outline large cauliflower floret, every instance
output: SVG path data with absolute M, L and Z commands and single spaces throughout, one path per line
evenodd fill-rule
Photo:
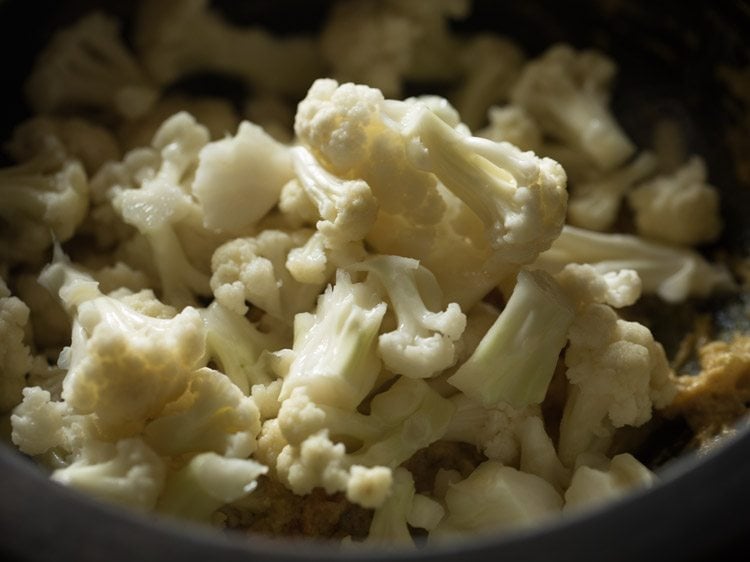
M 69 371 L 63 383 L 62 398 L 80 414 L 95 414 L 103 432 L 118 435 L 132 435 L 138 433 L 148 420 L 159 414 L 166 404 L 177 398 L 186 390 L 191 373 L 202 364 L 205 347 L 205 331 L 200 315 L 195 309 L 187 308 L 175 317 L 166 319 L 150 317 L 138 312 L 117 299 L 100 293 L 94 280 L 72 269 L 69 265 L 59 261 L 45 268 L 41 280 L 49 290 L 59 296 L 73 318 L 73 341 L 60 361 Z
M 25 385 L 25 377 L 31 370 L 33 361 L 30 349 L 26 342 L 26 331 L 30 313 L 28 307 L 19 299 L 11 294 L 3 279 L 0 277 L 0 339 L 3 343 L 0 352 L 0 412 L 8 411 L 21 401 L 21 392 Z

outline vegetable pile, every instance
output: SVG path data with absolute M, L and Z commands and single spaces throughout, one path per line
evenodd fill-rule
M 350 1 L 334 6 L 319 37 L 276 37 L 260 28 L 234 26 L 202 0 L 142 2 L 128 47 L 113 17 L 95 12 L 56 34 L 39 57 L 27 83 L 27 98 L 36 115 L 18 126 L 5 148 L 15 163 L 0 170 L 0 336 L 0 407 L 10 418 L 12 443 L 49 469 L 51 479 L 108 501 L 234 529 L 391 544 L 504 531 L 606 500 L 655 481 L 654 473 L 617 444 L 622 429 L 645 426 L 660 409 L 679 415 L 686 387 L 649 329 L 625 315 L 645 292 L 673 304 L 734 288 L 731 274 L 693 249 L 720 235 L 719 199 L 700 156 L 636 147 L 608 108 L 616 67 L 603 53 L 556 44 L 532 60 L 509 40 L 486 34 L 466 38 L 453 33 L 448 20 L 467 16 L 470 5 L 462 0 L 398 2 Z M 227 99 L 176 93 L 169 86 L 201 70 L 231 75 L 254 91 L 242 108 Z M 442 94 L 403 98 L 405 82 L 457 84 Z

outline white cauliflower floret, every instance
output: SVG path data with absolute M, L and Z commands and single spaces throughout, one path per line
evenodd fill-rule
M 603 466 L 590 466 L 584 465 L 578 466 L 573 474 L 570 484 L 565 493 L 565 502 L 564 511 L 568 512 L 584 507 L 591 507 L 619 497 L 634 489 L 651 487 L 656 479 L 655 475 L 630 454 L 624 453 L 615 456 Z
M 516 146 L 525 152 L 530 150 L 539 153 L 543 152 L 540 148 L 542 144 L 542 135 L 537 124 L 523 107 L 513 104 L 502 106 L 494 106 L 489 108 L 488 113 L 489 124 L 477 132 L 477 136 L 483 137 L 496 142 L 507 142 Z M 563 166 L 567 170 L 567 166 Z
M 95 174 L 105 162 L 117 160 L 120 156 L 120 150 L 116 140 L 106 128 L 77 117 L 61 118 L 46 116 L 38 116 L 25 121 L 14 130 L 12 138 L 5 146 L 9 154 L 18 161 L 26 161 L 36 156 L 49 154 L 50 158 L 64 158 L 80 160 L 89 176 Z
M 152 261 L 160 280 L 162 294 L 167 302 L 176 306 L 183 306 L 195 302 L 195 295 L 209 295 L 209 276 L 190 262 L 188 251 L 195 252 L 191 244 L 179 237 L 179 223 L 202 223 L 202 212 L 184 183 L 194 167 L 200 151 L 209 141 L 208 130 L 186 113 L 178 113 L 165 122 L 154 137 L 152 145 L 161 155 L 161 162 L 155 174 L 144 179 L 137 189 L 119 186 L 113 187 L 112 205 L 125 222 L 135 227 L 147 241 L 152 254 Z
M 431 535 L 431 538 L 441 538 L 473 532 L 506 530 L 536 524 L 561 511 L 564 500 L 551 484 L 538 476 L 525 473 L 491 460 L 483 463 L 471 473 L 469 477 L 451 486 L 446 493 L 445 500 L 447 515 Z
M 50 113 L 70 109 L 97 109 L 114 112 L 125 118 L 134 118 L 146 112 L 157 99 L 158 92 L 122 41 L 116 20 L 111 16 L 96 12 L 86 16 L 69 28 L 57 32 L 37 60 L 25 87 L 26 93 L 32 106 L 37 113 Z
M 70 410 L 64 402 L 53 401 L 50 392 L 38 386 L 30 386 L 23 389 L 23 401 L 15 408 L 11 417 L 12 432 L 11 437 L 13 442 L 21 452 L 30 455 L 39 455 L 65 442 L 64 430 L 66 424 L 65 419 Z
M 559 452 L 564 464 L 571 466 L 579 454 L 606 446 L 615 428 L 641 425 L 651 418 L 653 406 L 665 406 L 676 393 L 669 379 L 669 366 L 663 348 L 654 340 L 650 331 L 640 324 L 619 319 L 614 311 L 608 305 L 591 303 L 578 313 L 569 333 L 569 345 L 565 354 L 566 374 L 570 384 L 560 428 Z
M 241 123 L 235 136 L 212 142 L 202 148 L 198 157 L 198 165 L 191 190 L 199 202 L 203 212 L 203 223 L 207 228 L 218 231 L 238 232 L 253 225 L 277 203 L 282 188 L 294 175 L 289 149 L 276 141 L 256 125 L 246 121 Z
M 6 412 L 18 404 L 22 398 L 22 391 L 26 382 L 25 377 L 31 371 L 33 361 L 30 349 L 26 342 L 26 333 L 30 312 L 25 303 L 11 294 L 3 279 L 0 276 L 0 340 L 2 344 L 0 351 L 0 412 Z
M 255 237 L 239 238 L 230 241 L 217 248 L 212 257 L 212 275 L 210 284 L 217 301 L 229 309 L 244 315 L 248 309 L 246 301 L 261 309 L 273 317 L 291 325 L 295 314 L 311 308 L 325 283 L 299 283 L 285 266 L 290 251 L 304 245 L 313 233 L 305 229 L 292 232 L 266 229 Z
M 368 284 L 352 283 L 348 273 L 339 270 L 335 283 L 319 299 L 315 313 L 300 313 L 295 318 L 295 335 L 293 348 L 289 353 L 291 362 L 285 375 L 280 398 L 284 400 L 292 395 L 294 389 L 303 387 L 310 398 L 319 403 L 353 409 L 372 389 L 381 368 L 381 362 L 376 352 L 377 336 L 386 308 Z
M 641 297 L 641 279 L 636 271 L 629 269 L 600 273 L 593 265 L 572 263 L 564 267 L 555 277 L 576 308 L 579 309 L 593 302 L 606 304 L 614 308 L 620 308 L 632 305 Z
M 633 235 L 598 233 L 566 225 L 560 235 L 549 250 L 541 254 L 531 267 L 557 273 L 569 263 L 590 263 L 598 273 L 616 272 L 626 269 L 636 270 L 641 280 L 644 293 L 656 294 L 668 302 L 681 302 L 690 296 L 706 296 L 714 291 L 732 288 L 734 283 L 730 274 L 723 266 L 707 262 L 701 255 L 692 251 L 649 241 Z
M 252 492 L 257 486 L 257 479 L 268 471 L 267 467 L 251 459 L 226 458 L 211 452 L 196 455 L 181 469 L 167 475 L 166 482 L 155 509 L 160 513 L 197 521 L 209 522 L 212 513 L 222 506 L 237 500 Z
M 718 190 L 707 182 L 705 165 L 701 157 L 694 157 L 671 175 L 661 175 L 646 183 L 641 184 L 629 194 L 628 201 L 634 213 L 636 229 L 641 236 L 667 243 L 689 246 L 715 241 L 719 235 L 723 226 L 720 214 L 720 198 Z
M 567 214 L 569 223 L 575 226 L 597 231 L 607 231 L 615 224 L 623 200 L 637 183 L 641 182 L 655 171 L 657 163 L 655 156 L 648 152 L 644 152 L 631 162 L 622 167 L 611 171 L 588 181 L 576 184 L 569 198 Z
M 144 65 L 152 76 L 162 85 L 199 72 L 212 72 L 230 75 L 242 79 L 252 90 L 299 96 L 315 77 L 323 74 L 313 39 L 304 37 L 286 37 L 280 40 L 259 26 L 243 28 L 233 25 L 223 19 L 218 12 L 212 9 L 208 0 L 159 0 L 161 1 L 140 3 L 135 25 L 134 41 Z
M 172 456 L 203 451 L 212 451 L 228 457 L 247 458 L 256 448 L 256 439 L 261 427 L 259 411 L 252 398 L 247 396 L 222 373 L 208 368 L 202 368 L 192 374 L 187 390 L 177 400 L 162 411 L 157 419 L 148 423 L 143 432 L 144 440 L 161 455 Z
M 459 441 L 473 444 L 489 459 L 496 460 L 505 465 L 518 466 L 521 452 L 519 433 L 520 428 L 526 418 L 540 416 L 540 410 L 536 404 L 519 409 L 501 402 L 488 409 L 465 395 L 460 393 L 449 399 L 456 407 L 456 411 L 443 438 L 450 441 Z
M 51 479 L 106 501 L 147 511 L 153 510 L 162 489 L 166 471 L 165 462 L 139 438 L 129 438 L 113 443 L 88 442 L 70 465 L 53 471 Z
M 46 268 L 41 277 L 42 283 L 52 292 L 59 295 L 74 321 L 72 344 L 59 362 L 70 370 L 63 383 L 62 398 L 80 414 L 94 413 L 103 432 L 124 435 L 138 433 L 148 420 L 159 414 L 166 404 L 180 396 L 187 388 L 190 374 L 201 365 L 205 352 L 205 330 L 199 313 L 194 308 L 187 308 L 173 318 L 155 318 L 144 315 L 115 298 L 101 295 L 93 279 L 74 270 L 66 263 L 58 261 Z
M 72 238 L 84 219 L 89 207 L 89 182 L 82 166 L 77 160 L 68 160 L 51 168 L 46 158 L 42 157 L 11 167 L 0 169 L 0 219 L 4 224 L 2 241 L 0 245 L 0 263 L 25 263 L 35 265 L 44 260 L 46 252 L 52 244 L 53 238 L 60 242 L 65 242 Z
M 448 379 L 449 383 L 487 407 L 506 402 L 515 407 L 522 408 L 530 404 L 541 403 L 545 396 L 574 316 L 573 305 L 552 277 L 544 272 L 522 270 L 518 275 L 517 283 L 505 307 L 467 361 Z
M 375 509 L 368 533 L 366 543 L 386 545 L 391 547 L 395 545 L 414 545 L 408 523 L 416 495 L 413 476 L 408 470 L 402 467 L 398 467 L 393 472 L 393 482 L 390 493 L 383 503 Z
M 511 98 L 514 103 L 523 107 L 533 116 L 545 133 L 559 139 L 585 154 L 603 171 L 611 169 L 625 161 L 634 151 L 634 145 L 622 130 L 608 108 L 609 94 L 608 89 L 616 71 L 614 63 L 597 51 L 576 51 L 568 45 L 558 44 L 524 66 L 519 79 L 514 86 Z
M 415 260 L 396 256 L 375 256 L 350 267 L 350 271 L 364 271 L 383 287 L 388 296 L 389 305 L 398 322 L 396 330 L 380 334 L 378 341 L 378 351 L 386 367 L 395 373 L 414 378 L 428 378 L 453 365 L 457 357 L 456 344 L 466 325 L 466 318 L 457 303 L 451 303 L 443 310 L 442 294 L 439 286 L 433 275 Z

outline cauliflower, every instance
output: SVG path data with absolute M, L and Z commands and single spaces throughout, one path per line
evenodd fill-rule
M 613 309 L 604 304 L 592 303 L 585 306 L 577 314 L 569 333 L 569 345 L 565 354 L 566 374 L 570 384 L 560 427 L 559 454 L 564 463 L 570 467 L 578 455 L 591 450 L 596 451 L 606 446 L 615 428 L 627 425 L 638 426 L 650 420 L 653 406 L 662 407 L 668 404 L 676 392 L 669 379 L 670 371 L 663 348 L 656 342 L 648 329 L 640 324 L 619 319 Z
M 568 220 L 571 225 L 597 231 L 607 231 L 613 226 L 618 217 L 622 200 L 632 190 L 634 185 L 648 177 L 654 172 L 657 163 L 654 155 L 648 152 L 644 152 L 631 162 L 620 168 L 611 171 L 591 180 L 576 185 L 570 197 L 568 207 Z
M 135 118 L 147 112 L 158 97 L 158 92 L 146 74 L 121 40 L 117 22 L 112 16 L 96 12 L 83 18 L 72 26 L 56 33 L 48 45 L 39 56 L 25 87 L 26 93 L 32 107 L 37 113 L 51 113 L 71 109 L 98 109 L 126 118 Z
M 163 486 L 166 470 L 163 460 L 138 438 L 121 439 L 117 444 L 90 442 L 85 446 L 74 462 L 67 466 L 54 471 L 51 476 L 53 480 L 87 493 L 94 497 L 122 505 L 148 511 L 153 509 Z
M 450 303 L 444 311 L 434 312 L 430 309 L 442 308 L 442 297 L 439 285 L 430 272 L 415 260 L 394 256 L 377 256 L 349 267 L 350 271 L 365 271 L 382 285 L 387 294 L 398 325 L 396 330 L 380 334 L 378 341 L 378 351 L 386 367 L 395 373 L 414 378 L 428 378 L 453 365 L 456 360 L 456 344 L 466 325 L 466 318 L 456 303 Z
M 160 413 L 166 404 L 180 396 L 187 388 L 190 374 L 201 365 L 205 351 L 205 330 L 199 314 L 194 308 L 187 308 L 175 317 L 167 319 L 146 316 L 113 297 L 101 295 L 93 279 L 75 271 L 66 263 L 58 261 L 46 268 L 41 277 L 42 283 L 52 292 L 58 295 L 73 318 L 73 335 L 71 344 L 59 361 L 69 371 L 63 382 L 62 398 L 80 414 L 94 413 L 103 432 L 121 435 L 132 435 L 140 431 L 147 421 Z
M 250 459 L 226 458 L 212 452 L 197 454 L 181 469 L 167 475 L 164 489 L 158 500 L 156 510 L 160 513 L 191 520 L 208 522 L 213 512 L 224 505 L 237 500 L 252 492 L 257 486 L 257 479 L 268 471 L 267 467 Z
M 672 174 L 659 176 L 646 183 L 641 184 L 628 195 L 628 202 L 634 213 L 636 229 L 641 236 L 669 244 L 691 246 L 715 241 L 721 232 L 722 222 L 720 215 L 720 199 L 718 189 L 707 183 L 705 165 L 701 157 L 694 157 Z
M 625 269 L 635 270 L 641 279 L 644 292 L 656 294 L 667 302 L 681 302 L 691 296 L 706 296 L 714 292 L 734 288 L 734 282 L 728 270 L 721 265 L 711 263 L 695 252 L 646 240 L 633 235 L 599 233 L 565 225 L 561 234 L 549 250 L 541 254 L 531 267 L 556 273 L 569 263 L 580 263 L 591 264 L 599 273 L 616 272 Z
M 0 219 L 3 223 L 3 238 L 0 244 L 0 262 L 5 264 L 22 263 L 37 265 L 43 262 L 54 238 L 61 243 L 72 238 L 88 212 L 89 202 L 89 183 L 82 165 L 76 160 L 67 160 L 50 168 L 48 159 L 42 156 L 14 166 L 0 169 Z
M 446 493 L 445 502 L 448 514 L 430 536 L 439 539 L 448 536 L 470 532 L 487 532 L 491 530 L 519 528 L 540 522 L 561 511 L 564 500 L 551 484 L 536 475 L 526 473 L 491 460 L 483 463 L 471 473 L 469 477 L 451 486 Z
M 290 251 L 304 245 L 313 233 L 306 229 L 289 232 L 267 229 L 255 237 L 235 238 L 217 248 L 212 257 L 212 274 L 210 284 L 217 301 L 228 309 L 243 315 L 248 311 L 246 301 L 261 309 L 271 316 L 291 325 L 296 313 L 310 309 L 326 282 L 302 283 L 296 280 L 286 266 L 287 257 Z
M 22 390 L 26 384 L 25 376 L 31 371 L 33 361 L 30 348 L 26 343 L 26 331 L 29 320 L 30 311 L 24 302 L 11 294 L 3 279 L 0 277 L 0 337 L 3 343 L 0 353 L 0 412 L 6 412 L 18 404 L 22 397 Z
M 448 379 L 449 383 L 473 399 L 488 407 L 505 402 L 517 408 L 540 403 L 544 398 L 574 317 L 573 306 L 552 277 L 545 273 L 522 270 L 512 294 L 505 307 L 467 361 Z
M 390 494 L 381 505 L 375 509 L 366 542 L 392 547 L 393 545 L 414 544 L 408 525 L 413 506 L 416 498 L 414 481 L 412 476 L 407 469 L 400 467 L 393 471 L 393 482 Z
M 655 475 L 630 454 L 624 453 L 614 456 L 602 466 L 592 466 L 584 465 L 578 466 L 573 474 L 570 484 L 565 493 L 565 512 L 573 511 L 584 507 L 591 507 L 621 496 L 630 490 L 637 488 L 649 488 L 657 481 Z
M 294 176 L 289 150 L 273 139 L 258 126 L 246 121 L 241 123 L 235 136 L 212 142 L 202 148 L 198 156 L 198 165 L 192 187 L 192 192 L 200 204 L 203 214 L 203 224 L 210 230 L 239 232 L 254 224 L 277 203 L 281 189 Z
M 516 146 L 522 150 L 541 153 L 542 135 L 537 124 L 523 107 L 512 104 L 502 106 L 493 106 L 489 108 L 488 113 L 489 124 L 477 132 L 477 136 L 483 137 L 496 142 L 507 142 Z M 567 169 L 563 162 L 563 168 Z
M 559 44 L 551 47 L 540 56 L 524 66 L 511 94 L 511 101 L 527 110 L 534 118 L 545 133 L 562 141 L 586 155 L 603 171 L 610 170 L 627 160 L 636 148 L 618 124 L 608 108 L 609 94 L 608 89 L 616 71 L 614 63 L 597 51 L 576 51 L 568 45 Z

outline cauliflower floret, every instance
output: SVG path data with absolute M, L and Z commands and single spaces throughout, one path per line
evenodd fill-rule
M 281 391 L 280 400 L 288 398 L 296 388 L 302 387 L 315 402 L 350 409 L 354 409 L 372 389 L 381 368 L 381 362 L 376 352 L 377 336 L 386 307 L 369 285 L 361 283 L 353 283 L 346 272 L 338 270 L 336 281 L 319 299 L 315 313 L 300 313 L 295 318 L 295 330 L 294 347 L 288 354 L 291 360 Z
M 699 254 L 688 250 L 645 240 L 633 235 L 598 233 L 566 225 L 549 250 L 541 254 L 531 267 L 557 273 L 569 263 L 590 263 L 598 273 L 616 272 L 627 269 L 636 270 L 641 280 L 644 293 L 656 294 L 668 302 L 681 302 L 690 296 L 706 296 L 717 290 L 725 290 L 734 287 L 734 282 L 728 270 L 721 265 L 709 263 Z
M 248 309 L 246 301 L 261 309 L 273 317 L 291 325 L 295 314 L 311 308 L 324 285 L 324 281 L 317 283 L 300 283 L 292 275 L 286 266 L 287 256 L 292 249 L 303 246 L 313 233 L 305 229 L 292 232 L 266 229 L 255 237 L 237 238 L 222 245 L 214 253 L 212 259 L 212 275 L 210 284 L 217 301 L 227 308 L 239 314 L 245 314 Z
M 610 170 L 625 161 L 635 150 L 634 145 L 622 130 L 608 108 L 609 96 L 608 89 L 616 71 L 614 63 L 597 51 L 576 51 L 568 45 L 558 44 L 550 48 L 538 58 L 525 65 L 511 95 L 512 102 L 523 107 L 533 116 L 545 133 L 561 140 L 587 155 L 603 171 Z
M 25 87 L 26 93 L 32 106 L 37 113 L 51 113 L 72 108 L 81 109 L 97 109 L 114 112 L 125 118 L 135 118 L 149 110 L 158 97 L 158 93 L 131 53 L 127 50 L 120 37 L 117 21 L 111 16 L 97 12 L 86 16 L 70 27 L 56 33 L 38 58 Z
M 516 285 L 505 307 L 467 361 L 449 378 L 448 382 L 473 399 L 489 407 L 505 402 L 517 408 L 522 408 L 528 405 L 541 403 L 545 396 L 574 316 L 573 305 L 552 277 L 542 272 L 522 270 L 518 275 Z
M 89 182 L 82 166 L 77 160 L 67 160 L 51 169 L 45 157 L 0 170 L 0 219 L 4 224 L 2 241 L 0 245 L 0 263 L 25 263 L 35 265 L 43 261 L 54 237 L 59 243 L 71 239 L 84 219 L 89 207 Z
M 413 545 L 414 543 L 408 524 L 416 496 L 414 480 L 410 472 L 401 466 L 393 470 L 393 481 L 389 495 L 382 504 L 375 509 L 368 533 L 366 543 L 385 545 L 391 547 L 395 545 Z
M 258 126 L 246 121 L 241 123 L 235 136 L 212 142 L 203 147 L 198 156 L 198 165 L 191 190 L 199 202 L 203 212 L 203 223 L 207 228 L 218 231 L 239 232 L 254 224 L 277 203 L 282 188 L 294 175 L 289 149 L 274 140 Z
M 576 468 L 569 486 L 565 493 L 565 512 L 573 511 L 585 507 L 591 507 L 619 497 L 632 489 L 652 487 L 656 479 L 655 475 L 630 454 L 625 453 L 616 455 L 602 467 L 582 465 Z
M 718 190 L 706 182 L 706 167 L 701 157 L 694 157 L 671 175 L 661 175 L 646 183 L 641 184 L 629 194 L 628 201 L 634 213 L 636 229 L 641 236 L 667 243 L 689 246 L 715 241 L 719 235 L 723 226 L 720 214 L 720 199 Z
M 607 231 L 614 225 L 619 213 L 622 200 L 634 186 L 649 176 L 655 171 L 657 163 L 655 156 L 648 152 L 644 152 L 633 161 L 622 167 L 611 171 L 591 180 L 577 184 L 572 191 L 568 205 L 568 220 L 571 225 L 597 231 Z
M 226 458 L 211 452 L 196 455 L 181 469 L 167 475 L 163 491 L 158 500 L 155 510 L 160 513 L 197 521 L 210 522 L 212 513 L 222 506 L 237 500 L 252 492 L 257 486 L 257 479 L 268 472 L 268 468 L 251 459 Z
M 114 443 L 88 442 L 74 461 L 67 467 L 55 470 L 51 476 L 51 479 L 86 493 L 94 497 L 114 503 L 147 511 L 153 510 L 163 486 L 166 470 L 163 460 L 155 453 L 139 438 L 127 438 Z
M 491 460 L 483 463 L 466 478 L 450 487 L 446 493 L 445 500 L 447 515 L 430 536 L 439 539 L 459 534 L 462 535 L 470 532 L 506 530 L 536 524 L 561 511 L 564 501 L 552 485 L 538 476 L 525 473 Z
M 444 310 L 440 310 L 443 306 L 441 290 L 433 275 L 415 260 L 396 256 L 378 256 L 351 266 L 350 271 L 365 271 L 384 288 L 397 322 L 397 329 L 380 335 L 378 339 L 378 351 L 386 367 L 395 373 L 414 378 L 428 378 L 453 365 L 456 360 L 456 344 L 466 325 L 466 318 L 457 303 L 450 303 Z
M 50 392 L 38 386 L 30 386 L 23 389 L 23 400 L 14 410 L 11 416 L 12 433 L 11 439 L 21 452 L 30 455 L 39 455 L 66 442 L 65 432 L 70 420 L 66 419 L 70 414 L 70 408 L 63 402 L 53 400 Z
M 19 403 L 23 397 L 21 392 L 25 385 L 25 378 L 31 369 L 33 360 L 30 349 L 26 342 L 26 333 L 30 312 L 28 306 L 18 298 L 12 295 L 2 278 L 0 278 L 0 339 L 3 343 L 0 349 L 0 413 L 8 411 Z

